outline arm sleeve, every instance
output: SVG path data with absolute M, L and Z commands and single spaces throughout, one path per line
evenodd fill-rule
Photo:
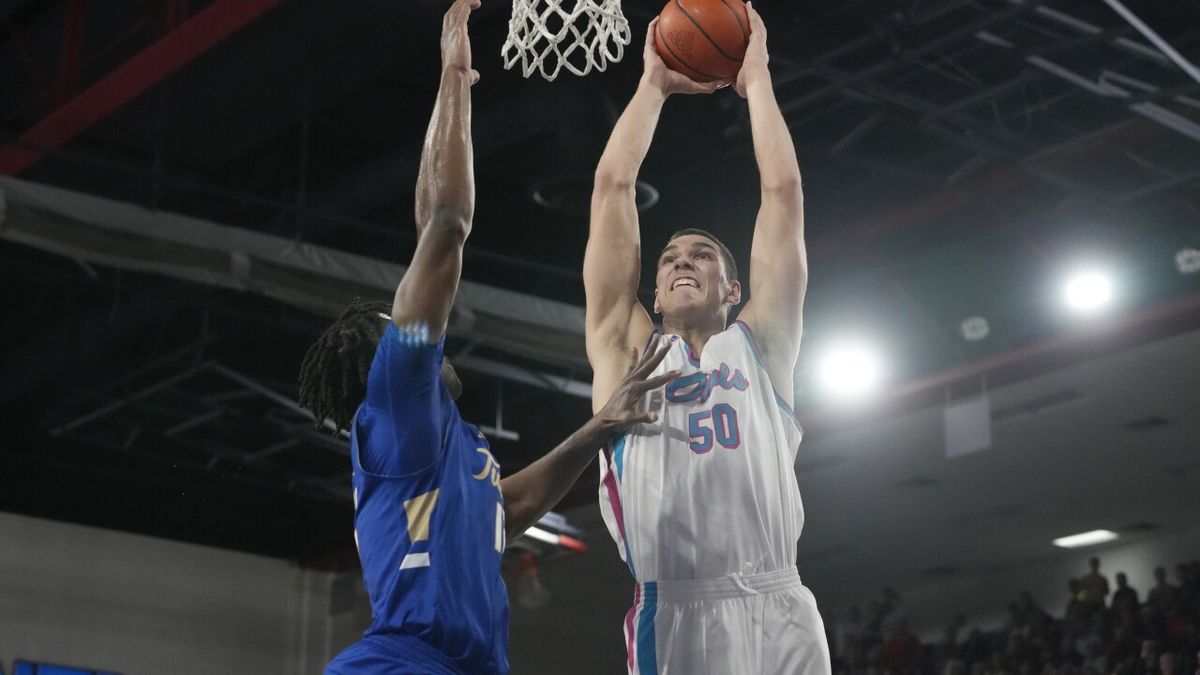
M 441 377 L 444 343 L 444 337 L 435 344 L 426 344 L 409 337 L 390 322 L 378 346 L 368 374 L 366 399 L 357 422 L 364 442 L 360 443 L 360 461 L 365 471 L 384 476 L 398 476 L 412 474 L 425 469 L 439 459 L 443 451 L 446 425 L 453 403 Z

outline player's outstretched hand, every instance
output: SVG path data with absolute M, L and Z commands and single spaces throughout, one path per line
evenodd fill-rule
M 668 342 L 655 351 L 648 351 L 639 358 L 636 348 L 631 348 L 631 357 L 630 365 L 620 383 L 606 404 L 596 415 L 603 425 L 615 432 L 624 431 L 638 423 L 651 423 L 656 422 L 659 414 L 655 411 L 642 411 L 642 404 L 645 394 L 662 386 L 680 375 L 680 371 L 674 370 L 655 377 L 649 377 L 665 357 L 674 343 Z
M 444 16 L 441 39 L 442 63 L 443 71 L 461 71 L 469 74 L 472 86 L 479 80 L 479 73 L 472 68 L 471 47 L 467 27 L 467 22 L 471 12 L 481 6 L 480 0 L 456 0 Z
M 767 34 L 764 22 L 761 17 L 753 7 L 751 2 L 747 2 L 746 6 L 751 30 L 749 41 L 742 65 L 734 85 L 735 91 L 743 98 L 747 98 L 747 86 L 756 78 L 763 77 L 769 79 L 770 75 L 768 69 Z
M 728 85 L 728 82 L 717 81 L 705 83 L 697 82 L 682 74 L 668 68 L 657 51 L 655 44 L 656 27 L 659 19 L 655 18 L 649 25 L 643 51 L 644 67 L 643 79 L 658 89 L 665 95 L 669 95 L 677 93 L 686 94 L 709 94 Z

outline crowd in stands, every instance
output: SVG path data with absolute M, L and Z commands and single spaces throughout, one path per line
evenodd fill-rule
M 899 594 L 888 588 L 866 608 L 852 607 L 832 622 L 831 648 L 835 675 L 1200 675 L 1200 560 L 1175 566 L 1176 584 L 1170 583 L 1166 569 L 1155 569 L 1156 584 L 1144 596 L 1128 585 L 1125 573 L 1117 573 L 1115 590 L 1100 570 L 1100 560 L 1091 558 L 1088 573 L 1068 583 L 1069 596 L 1061 613 L 1057 617 L 1038 605 L 1027 591 L 1008 606 L 1008 617 L 1002 629 L 991 631 L 968 628 L 964 615 L 956 616 L 936 643 L 923 643 L 910 632 L 908 613 Z

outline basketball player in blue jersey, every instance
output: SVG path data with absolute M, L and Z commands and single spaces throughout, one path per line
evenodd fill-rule
M 646 378 L 666 355 L 666 349 L 636 358 L 602 410 L 556 448 L 520 472 L 504 479 L 483 435 L 462 419 L 454 401 L 462 387 L 443 354 L 445 329 L 459 282 L 463 246 L 471 228 L 474 202 L 470 126 L 470 87 L 479 77 L 471 68 L 467 21 L 478 0 L 456 0 L 443 22 L 441 83 L 423 151 L 416 195 L 417 248 L 391 304 L 354 304 L 308 351 L 301 372 L 301 402 L 320 420 L 331 419 L 339 429 L 349 429 L 355 506 L 355 537 L 372 608 L 372 622 L 362 639 L 342 652 L 328 666 L 326 674 L 507 674 L 507 596 L 499 571 L 507 537 L 520 535 L 563 497 L 609 436 L 656 417 L 640 406 L 647 392 L 662 386 L 674 373 Z
M 655 23 L 650 25 L 643 54 L 644 72 L 635 94 L 614 128 L 595 175 L 590 231 L 584 262 L 587 352 L 594 371 L 593 402 L 596 411 L 619 386 L 630 363 L 630 345 L 672 349 L 655 372 L 682 371 L 651 404 L 659 423 L 639 425 L 609 443 L 601 456 L 600 508 L 636 583 L 634 602 L 625 620 L 628 671 L 632 674 L 752 673 L 766 675 L 829 675 L 829 650 L 813 596 L 801 583 L 795 566 L 804 513 L 793 467 L 802 433 L 790 408 L 807 280 L 801 177 L 792 140 L 772 89 L 763 21 L 749 4 L 750 41 L 737 82 L 700 84 L 666 68 L 654 47 Z M 750 260 L 750 299 L 732 326 L 727 315 L 741 301 L 742 287 L 732 255 L 716 236 L 690 227 L 672 235 L 658 257 L 653 311 L 663 317 L 659 330 L 637 297 L 642 252 L 634 187 L 665 102 L 670 95 L 710 93 L 728 83 L 747 101 L 761 186 Z

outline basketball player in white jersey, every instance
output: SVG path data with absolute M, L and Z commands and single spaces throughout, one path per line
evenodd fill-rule
M 636 297 L 642 255 L 633 187 L 666 98 L 672 94 L 712 93 L 720 84 L 699 84 L 667 69 L 655 50 L 653 22 L 644 49 L 644 73 L 637 90 L 615 127 L 595 174 L 590 231 L 584 264 L 587 351 L 594 370 L 593 403 L 598 410 L 620 380 L 633 351 L 672 342 L 673 349 L 657 369 L 683 373 L 648 403 L 660 418 L 611 441 L 601 454 L 600 504 L 607 525 L 638 584 L 625 624 L 629 674 L 687 675 L 829 674 L 830 664 L 823 624 L 810 591 L 801 584 L 796 568 L 797 543 L 804 519 L 793 465 L 802 433 L 789 406 L 801 334 L 801 310 L 807 282 L 801 179 L 792 141 L 773 93 L 762 19 L 750 8 L 751 40 L 734 89 L 748 100 L 754 147 L 761 179 L 761 203 L 754 228 L 749 279 L 751 298 L 734 324 L 727 325 L 729 311 L 741 302 L 742 288 L 732 256 L 724 245 L 703 230 L 687 229 L 673 235 L 658 257 L 654 311 L 663 317 L 660 331 Z

